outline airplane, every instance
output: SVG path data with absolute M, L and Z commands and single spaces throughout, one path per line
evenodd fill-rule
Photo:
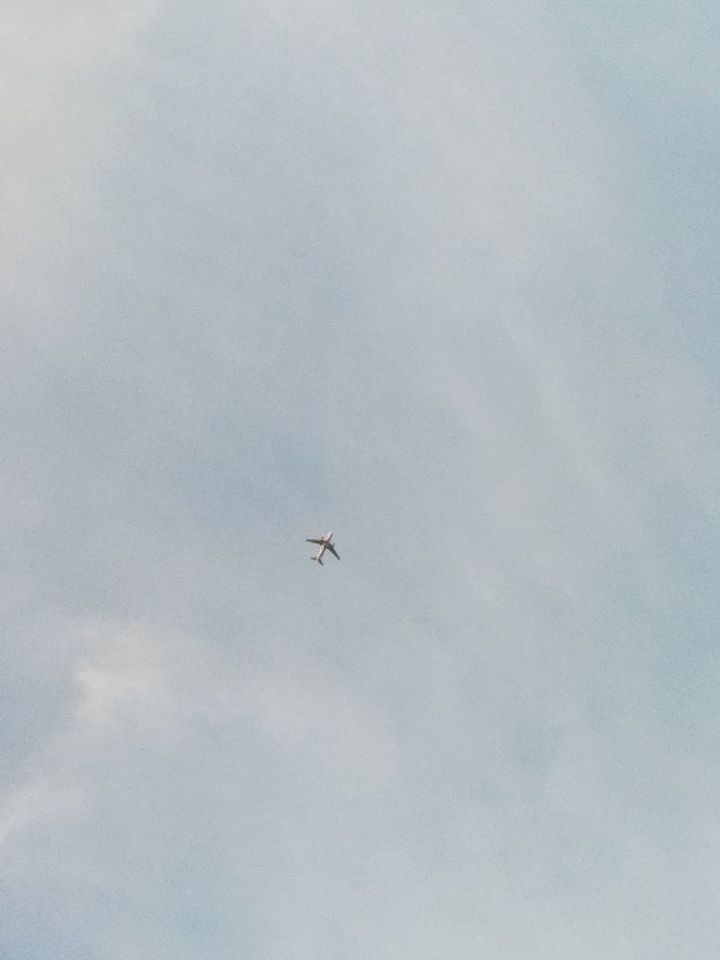
M 324 564 L 322 558 L 326 550 L 328 550 L 339 560 L 340 558 L 332 541 L 332 531 L 319 539 L 306 538 L 306 542 L 317 544 L 320 548 L 317 554 L 309 558 L 315 561 L 322 565 Z

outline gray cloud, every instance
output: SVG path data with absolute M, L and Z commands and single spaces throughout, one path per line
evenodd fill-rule
M 0 810 L 3 951 L 16 957 L 131 958 L 435 956 L 693 958 L 710 955 L 717 939 L 715 709 L 717 416 L 708 306 L 717 283 L 700 271 L 712 228 L 662 191 L 675 174 L 694 203 L 686 172 L 706 156 L 695 141 L 650 156 L 641 115 L 620 112 L 620 92 L 679 124 L 676 110 L 659 106 L 642 79 L 665 75 L 650 54 L 625 75 L 619 13 L 594 43 L 558 11 L 322 4 L 93 6 L 47 15 L 38 4 L 15 5 L 7 119 L 12 147 L 2 183 L 10 200 L 3 230 L 7 347 L 3 361 L 4 717 Z M 303 538 L 332 525 L 344 560 L 320 571 L 306 561 Z M 669 61 L 696 94 L 707 82 L 680 44 Z

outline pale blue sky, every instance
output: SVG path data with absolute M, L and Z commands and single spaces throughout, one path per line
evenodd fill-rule
M 718 12 L 712 4 L 406 3 L 268 2 L 54 4 L 10 2 L 4 61 L 3 263 L 2 677 L 0 776 L 0 956 L 13 960 L 361 960 L 478 960 L 711 960 L 720 941 L 717 529 L 719 469 L 717 388 Z M 305 537 L 333 528 L 343 562 L 308 564 Z

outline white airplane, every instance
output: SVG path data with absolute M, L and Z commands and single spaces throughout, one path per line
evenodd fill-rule
M 326 550 L 328 550 L 339 560 L 340 558 L 332 541 L 332 531 L 319 539 L 306 538 L 306 542 L 317 544 L 320 548 L 317 554 L 309 558 L 315 561 L 322 565 L 324 564 L 322 558 Z

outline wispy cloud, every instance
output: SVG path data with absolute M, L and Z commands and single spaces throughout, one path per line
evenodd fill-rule
M 3 364 L 4 722 L 0 835 L 7 954 L 98 958 L 269 957 L 562 957 L 693 960 L 710 955 L 717 939 L 713 813 L 720 790 L 712 759 L 720 717 L 715 704 L 717 417 L 707 307 L 718 285 L 677 252 L 679 213 L 662 186 L 702 160 L 691 144 L 649 160 L 641 117 L 667 115 L 642 75 L 658 78 L 666 59 L 694 92 L 708 87 L 686 47 L 651 45 L 630 82 L 639 109 L 619 113 L 614 85 L 625 57 L 607 38 L 638 39 L 637 21 L 608 10 L 606 39 L 592 42 L 562 10 L 315 3 L 168 5 L 139 2 L 43 12 L 38 4 L 15 4 L 6 115 L 13 141 L 4 177 L 7 347 Z M 344 560 L 321 570 L 307 562 L 303 537 L 333 526 Z M 705 250 L 708 224 L 684 218 L 684 247 Z

